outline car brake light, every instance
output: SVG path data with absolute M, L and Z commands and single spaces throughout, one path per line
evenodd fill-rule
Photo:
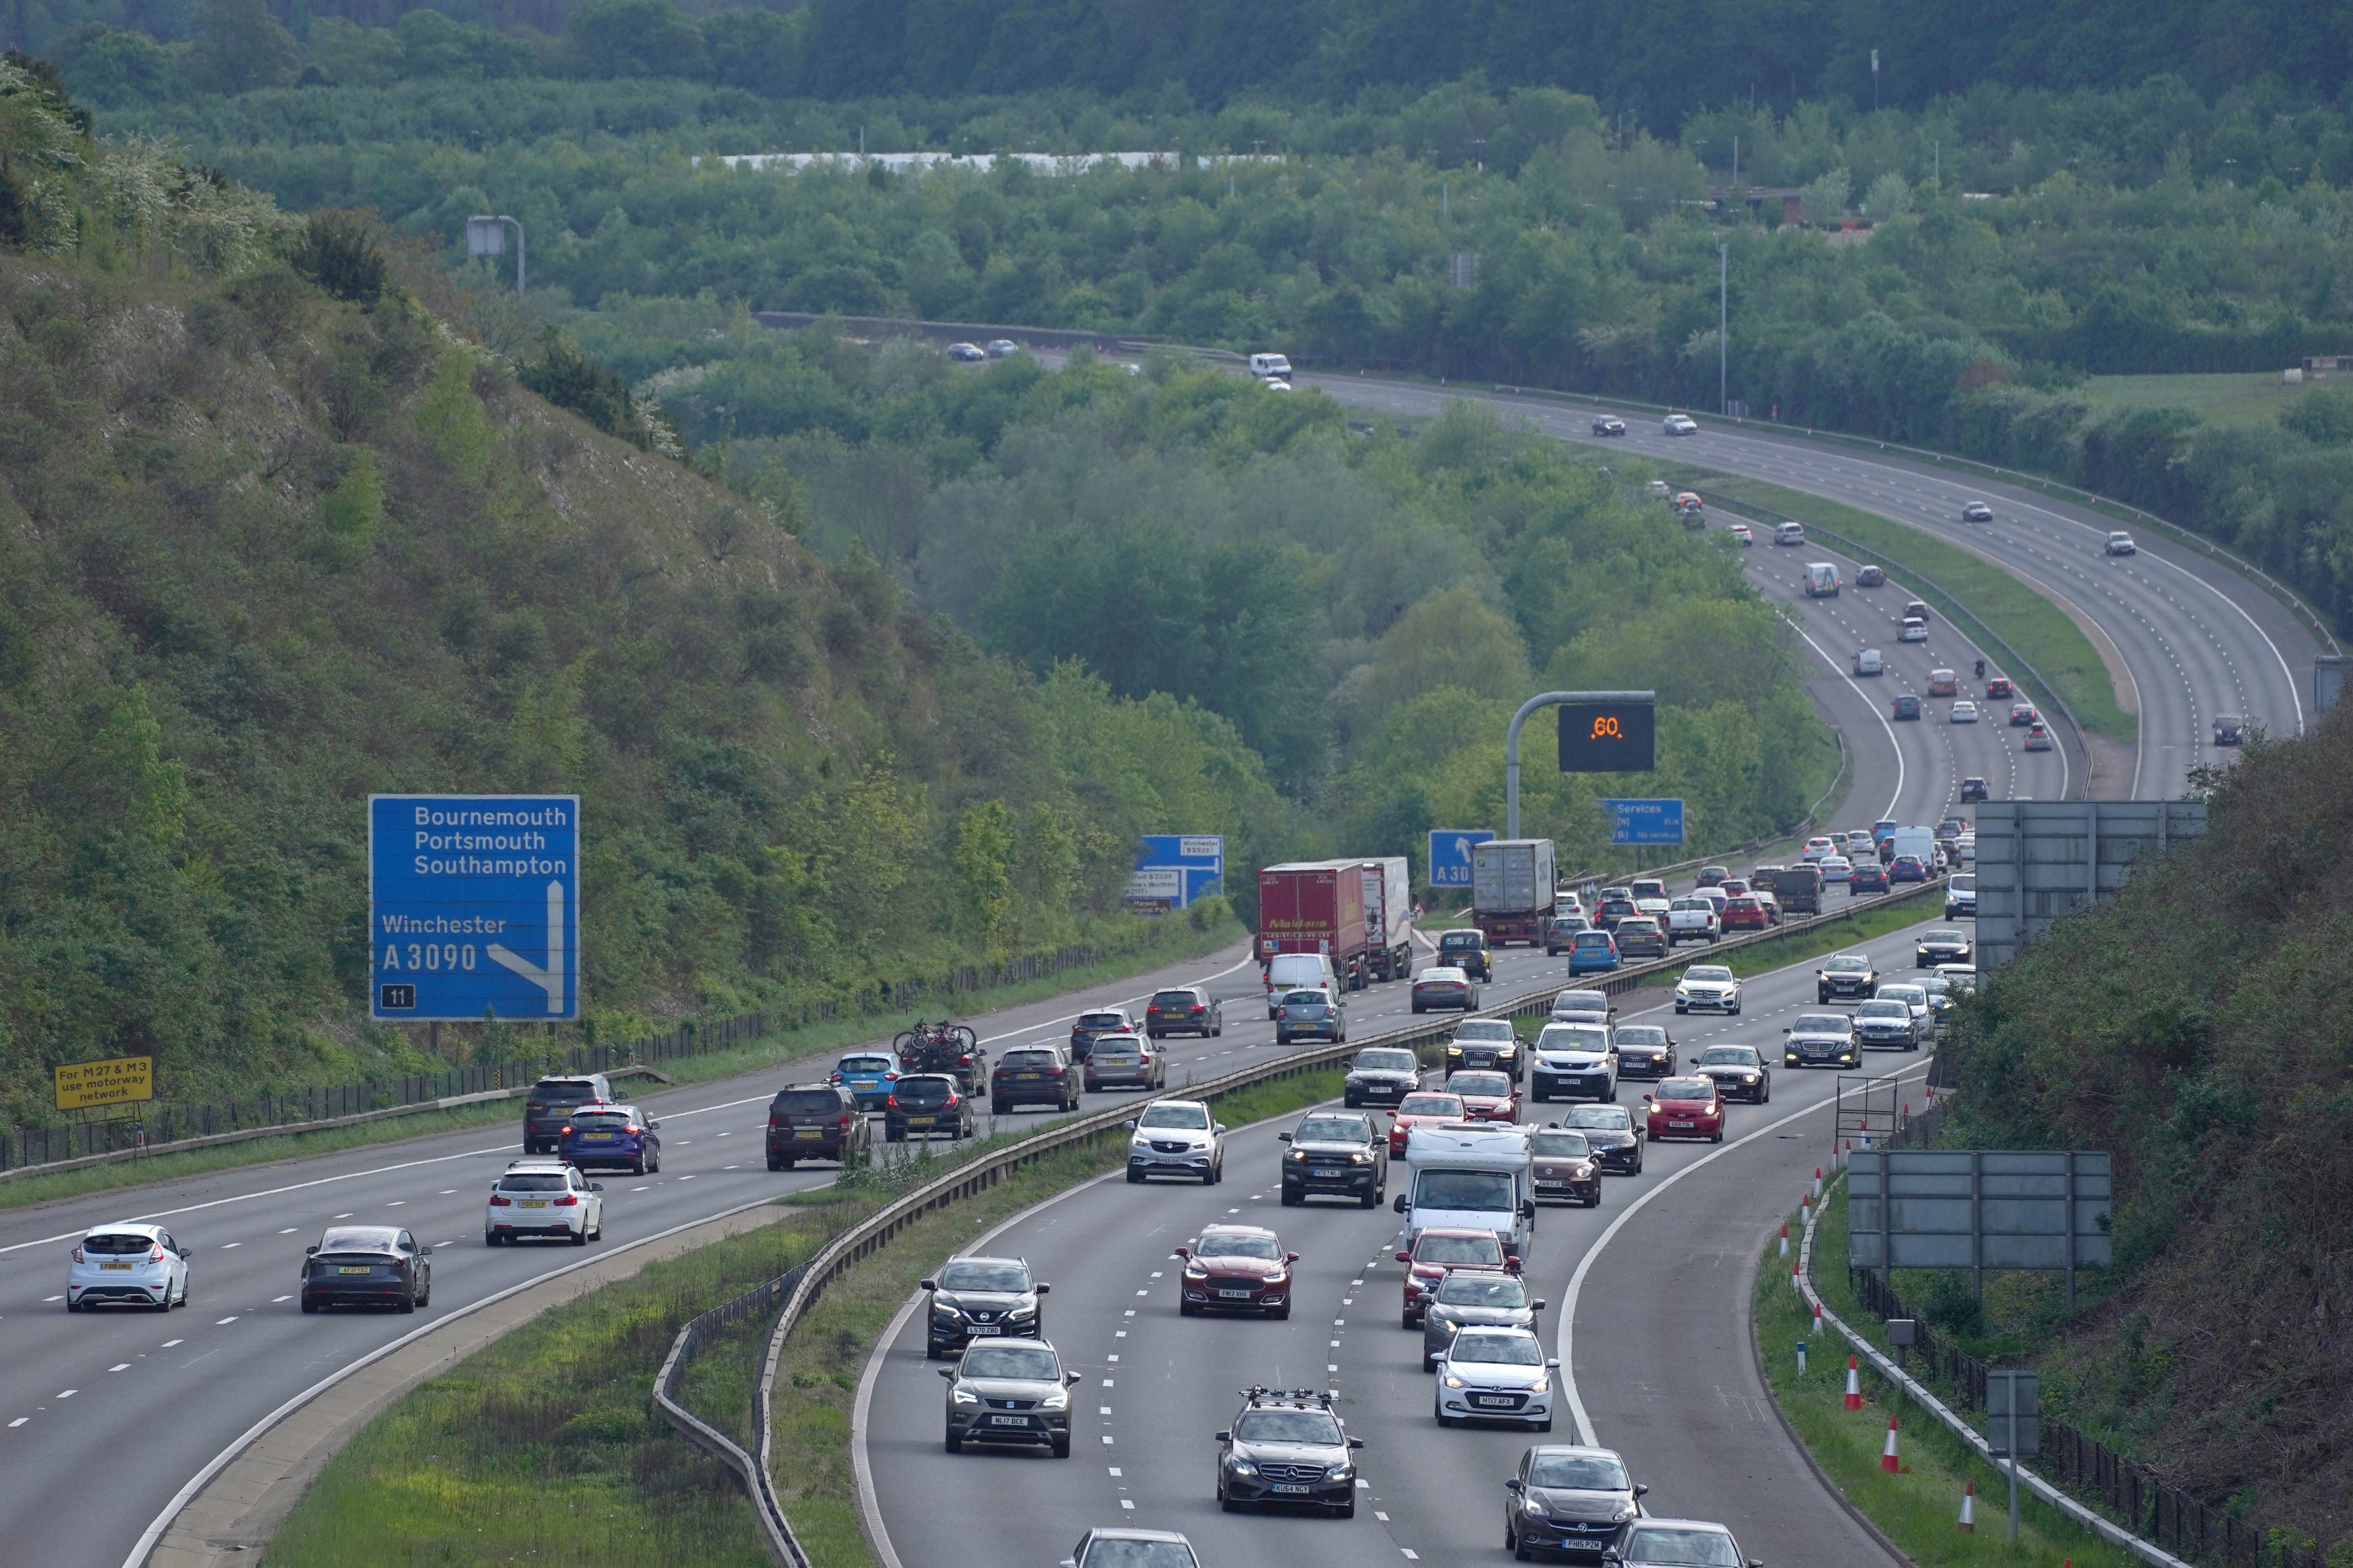
M 70 1256 L 72 1261 L 78 1263 L 85 1261 L 83 1251 L 79 1246 L 76 1246 L 71 1251 Z
M 843 1082 L 843 1076 L 839 1070 L 829 1074 L 828 1079 L 830 1083 L 838 1086 Z
M 160 1242 L 153 1246 L 147 1258 L 150 1263 L 161 1262 L 166 1255 Z
M 641 1135 L 644 1130 L 635 1125 L 628 1125 L 622 1130 L 628 1135 Z
M 886 1109 L 897 1109 L 897 1102 L 895 1095 L 891 1095 L 886 1101 Z
M 489 1200 L 491 1206 L 512 1206 L 512 1200 L 493 1193 Z
M 553 1206 L 575 1206 L 580 1202 L 576 1195 L 567 1194 L 566 1195 L 552 1200 Z
M 847 1112 L 839 1116 L 838 1125 L 845 1130 L 850 1125 L 851 1118 Z

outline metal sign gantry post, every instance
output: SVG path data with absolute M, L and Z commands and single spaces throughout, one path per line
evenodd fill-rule
M 1616 703 L 1653 707 L 1656 700 L 1655 691 L 1553 691 L 1532 697 L 1518 709 L 1508 726 L 1506 751 L 1506 839 L 1519 838 L 1520 775 L 1520 735 L 1526 720 L 1540 708 L 1567 704 Z M 1650 771 L 1648 758 L 1641 771 Z

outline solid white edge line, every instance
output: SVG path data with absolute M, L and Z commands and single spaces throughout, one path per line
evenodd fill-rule
M 1784 617 L 1796 632 L 1858 696 L 1881 724 L 1895 757 L 1898 772 L 1895 789 L 1883 815 L 1894 817 L 1908 774 L 1900 744 L 1888 716 L 1878 711 L 1877 701 L 1863 691 L 1839 661 L 1831 658 L 1795 617 L 1785 613 Z
M 414 1330 L 334 1371 L 270 1411 L 212 1458 L 185 1484 L 150 1524 L 123 1563 L 123 1568 L 140 1568 L 180 1512 L 204 1486 L 287 1416 L 339 1383 L 419 1339 L 527 1289 L 712 1221 L 776 1204 L 784 1194 L 773 1194 L 757 1200 L 710 1214 L 570 1263 L 501 1290 Z
M 1836 1100 L 1818 1102 L 1766 1124 L 1683 1166 L 1627 1205 L 1586 1250 L 1571 1276 L 1558 1316 L 1557 1352 L 1563 1387 L 1582 1446 L 1598 1447 L 1600 1443 L 1579 1395 L 1573 1363 L 1574 1324 L 1582 1286 L 1596 1261 L 1623 1226 L 1649 1203 L 1685 1177 L 1725 1156 L 1790 1123 L 1836 1105 Z M 1931 1061 L 1924 1061 L 1892 1076 L 1899 1080 L 1927 1069 Z

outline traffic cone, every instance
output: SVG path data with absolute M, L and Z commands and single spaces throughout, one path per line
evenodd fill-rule
M 1812 1312 L 1813 1326 L 1817 1335 L 1820 1333 L 1823 1322 L 1823 1310 L 1820 1302 L 1818 1298 L 1813 1304 Z
M 1812 1196 L 1818 1200 L 1821 1196 L 1823 1183 L 1823 1174 L 1821 1167 L 1816 1167 L 1814 1171 L 1812 1189 Z
M 1785 1221 L 1780 1226 L 1778 1247 L 1778 1256 L 1785 1258 L 1788 1256 L 1788 1226 Z
M 1860 1389 L 1856 1358 L 1851 1354 L 1844 1392 L 1843 1407 L 1850 1412 L 1861 1410 L 1863 1405 Z
M 1898 1472 L 1900 1466 L 1897 1430 L 1897 1415 L 1891 1412 L 1886 1436 L 1880 1467 L 1883 1472 L 1893 1474 Z
M 1957 1525 L 1957 1531 L 1963 1533 L 1974 1533 L 1974 1479 L 1965 1480 L 1965 1491 Z

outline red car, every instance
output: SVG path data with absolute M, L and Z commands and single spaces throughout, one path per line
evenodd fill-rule
M 1503 1272 L 1509 1266 L 1499 1237 L 1491 1230 L 1434 1226 L 1422 1231 L 1410 1250 L 1398 1250 L 1396 1259 L 1408 1266 L 1402 1287 L 1402 1325 L 1409 1329 L 1420 1327 L 1428 1303 L 1434 1299 L 1445 1275 L 1459 1268 Z
M 1743 895 L 1727 900 L 1720 922 L 1723 930 L 1747 929 L 1764 930 L 1771 924 L 1769 912 L 1763 901 L 1753 896 Z
M 1643 1097 L 1648 1106 L 1645 1135 L 1653 1142 L 1672 1138 L 1701 1139 L 1721 1143 L 1725 1131 L 1725 1106 L 1714 1079 L 1700 1077 L 1662 1079 L 1655 1091 Z
M 1436 1123 L 1464 1121 L 1468 1118 L 1462 1097 L 1453 1093 L 1420 1091 L 1408 1094 L 1399 1103 L 1390 1126 L 1390 1150 L 1393 1158 L 1401 1159 L 1405 1154 L 1409 1129 L 1417 1122 Z
M 1300 1255 L 1283 1249 L 1275 1231 L 1251 1225 L 1222 1224 L 1206 1226 L 1193 1243 L 1175 1248 L 1174 1255 L 1185 1262 L 1180 1283 L 1180 1315 L 1191 1316 L 1208 1311 L 1256 1311 L 1281 1320 L 1291 1315 L 1292 1265 Z
M 1501 1071 L 1477 1069 L 1458 1071 L 1449 1076 L 1444 1086 L 1448 1093 L 1461 1099 L 1466 1121 L 1511 1123 L 1517 1121 L 1521 1091 L 1510 1075 Z

